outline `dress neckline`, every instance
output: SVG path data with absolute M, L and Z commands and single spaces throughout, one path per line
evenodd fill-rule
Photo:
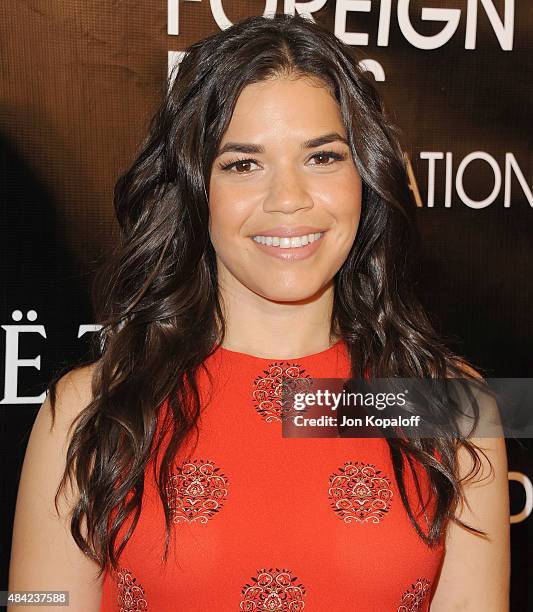
M 331 355 L 345 343 L 342 337 L 341 337 L 332 345 L 326 349 L 310 354 L 304 356 L 296 357 L 278 358 L 280 357 L 263 357 L 228 349 L 220 345 L 217 350 L 223 355 L 225 355 L 230 358 L 239 359 L 244 359 L 263 362 L 276 361 L 287 361 L 298 360 L 300 361 L 310 359 L 322 358 Z

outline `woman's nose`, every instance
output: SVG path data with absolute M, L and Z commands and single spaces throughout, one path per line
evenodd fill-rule
M 303 208 L 312 208 L 313 204 L 313 200 L 308 190 L 305 179 L 297 170 L 292 170 L 285 167 L 284 169 L 272 174 L 268 188 L 268 193 L 264 201 L 263 207 L 265 212 L 275 212 L 292 213 Z

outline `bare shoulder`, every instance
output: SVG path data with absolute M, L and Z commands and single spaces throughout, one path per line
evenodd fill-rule
M 494 437 L 482 436 L 469 438 L 475 447 L 474 451 L 479 460 L 478 469 L 473 472 L 474 464 L 473 457 L 462 444 L 457 451 L 457 475 L 461 481 L 464 499 L 458 506 L 455 516 L 469 526 L 485 532 L 485 536 L 476 534 L 450 520 L 446 534 L 446 553 L 438 582 L 431 604 L 432 612 L 451 612 L 455 610 L 472 611 L 484 610 L 488 612 L 509 612 L 510 564 L 510 519 L 507 452 L 504 435 Z M 481 392 L 475 396 L 481 400 L 480 409 L 484 415 L 497 415 L 497 405 L 493 398 Z M 486 382 L 479 372 L 464 362 L 459 362 L 462 371 L 482 382 Z
M 66 455 L 72 432 L 72 426 L 77 417 L 92 401 L 92 381 L 96 363 L 73 369 L 59 379 L 55 386 L 55 398 L 53 411 L 49 393 L 41 406 L 33 425 L 26 450 L 19 483 L 14 523 L 9 578 L 9 590 L 66 590 L 70 592 L 70 605 L 79 611 L 96 612 L 99 608 L 101 581 L 97 576 L 97 567 L 94 561 L 82 553 L 70 533 L 70 514 L 78 497 L 78 492 L 74 483 L 69 483 L 55 506 L 55 496 L 66 466 Z
M 91 401 L 93 396 L 92 391 L 92 384 L 94 373 L 99 363 L 95 362 L 90 364 L 74 368 L 61 377 L 57 382 L 55 388 L 55 400 L 54 405 L 57 409 L 57 415 L 60 420 L 64 422 L 73 420 Z M 50 405 L 50 399 L 49 397 L 43 406 L 47 403 Z

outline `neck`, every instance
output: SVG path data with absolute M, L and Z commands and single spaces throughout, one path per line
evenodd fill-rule
M 289 359 L 298 356 L 316 353 L 327 349 L 337 341 L 339 336 L 331 333 L 331 321 L 334 287 L 332 283 L 313 296 L 304 300 L 283 302 L 268 299 L 242 286 L 231 282 L 231 286 L 220 284 L 219 289 L 226 327 L 226 333 L 221 345 L 227 349 L 269 358 Z

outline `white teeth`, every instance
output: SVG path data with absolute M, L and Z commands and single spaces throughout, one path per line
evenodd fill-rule
M 318 232 L 300 236 L 288 237 L 266 236 L 253 236 L 253 240 L 261 244 L 283 248 L 298 248 L 304 246 L 317 240 L 323 235 L 323 232 Z

